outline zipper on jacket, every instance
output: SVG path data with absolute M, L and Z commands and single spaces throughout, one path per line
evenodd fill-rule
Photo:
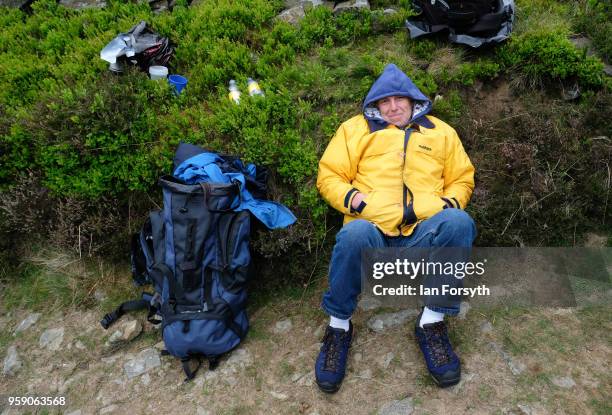
M 413 204 L 414 200 L 414 196 L 412 192 L 403 179 L 403 176 L 406 163 L 407 154 L 407 147 L 409 139 L 411 134 L 414 129 L 410 128 L 405 131 L 404 152 L 404 159 L 402 167 L 403 200 L 403 211 L 402 220 L 398 228 L 401 235 L 401 227 L 405 225 L 410 225 L 416 223 L 418 219 L 415 214 Z M 411 200 L 407 205 L 407 197 L 409 193 Z
M 411 204 L 413 196 L 412 193 L 405 183 L 404 178 L 404 173 L 406 161 L 407 153 L 407 148 L 408 142 L 412 131 L 411 127 L 405 130 L 404 145 L 404 150 L 402 168 L 401 172 L 402 176 L 403 194 L 403 199 L 402 206 L 403 210 L 402 219 L 398 227 L 399 232 L 401 237 L 401 229 L 407 219 L 408 215 L 407 204 L 407 195 L 410 194 L 411 198 Z

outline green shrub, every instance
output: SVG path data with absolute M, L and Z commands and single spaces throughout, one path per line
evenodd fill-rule
M 564 34 L 557 32 L 531 32 L 512 39 L 508 44 L 499 49 L 498 56 L 505 67 L 513 69 L 521 73 L 532 82 L 541 84 L 551 80 L 568 80 L 575 79 L 584 87 L 590 89 L 596 89 L 604 86 L 603 65 L 598 58 L 586 55 L 586 51 L 577 50 Z
M 339 214 L 327 219 L 330 211 L 315 189 L 317 161 L 341 122 L 359 113 L 362 99 L 386 64 L 392 62 L 404 69 L 427 96 L 444 95 L 435 105 L 434 113 L 457 127 L 469 147 L 481 139 L 467 115 L 470 103 L 466 90 L 478 80 L 489 80 L 516 73 L 543 83 L 578 79 L 583 88 L 583 100 L 596 109 L 607 93 L 594 92 L 603 85 L 600 62 L 577 51 L 567 40 L 566 31 L 549 25 L 523 31 L 497 52 L 465 58 L 457 48 L 439 40 L 408 40 L 402 21 L 413 13 L 407 0 L 400 1 L 397 13 L 385 15 L 380 10 L 398 2 L 372 1 L 373 11 L 346 12 L 336 16 L 326 7 L 311 8 L 296 26 L 275 19 L 285 2 L 260 0 L 211 0 L 190 6 L 183 0 L 170 12 L 153 14 L 146 3 L 111 1 L 105 9 L 70 10 L 59 5 L 55 0 L 35 1 L 31 16 L 14 9 L 1 9 L 0 26 L 0 186 L 3 190 L 0 228 L 3 235 L 16 234 L 20 216 L 28 216 L 28 230 L 44 217 L 49 228 L 43 232 L 59 245 L 77 247 L 87 241 L 95 252 L 124 252 L 121 241 L 159 200 L 155 180 L 170 170 L 173 152 L 180 140 L 195 143 L 217 151 L 236 154 L 246 161 L 266 165 L 271 171 L 270 192 L 273 199 L 288 204 L 299 219 L 291 229 L 269 233 L 261 232 L 254 242 L 257 252 L 267 258 L 291 252 L 298 262 L 288 265 L 287 272 L 296 272 L 311 260 L 311 248 L 334 236 L 329 223 L 340 223 Z M 185 92 L 176 98 L 165 83 L 150 82 L 144 74 L 132 69 L 118 78 L 108 73 L 108 64 L 99 58 L 99 51 L 119 33 L 126 31 L 140 20 L 146 20 L 155 31 L 170 38 L 176 50 L 169 69 L 190 79 Z M 486 184 L 495 205 L 475 205 L 476 215 L 485 225 L 482 241 L 505 244 L 518 241 L 541 241 L 536 228 L 499 235 L 507 217 L 520 205 L 520 197 L 507 191 L 524 182 L 509 183 L 501 172 Z M 604 205 L 601 171 L 586 178 L 588 168 L 583 175 L 571 170 L 575 183 L 557 183 L 563 191 L 545 200 L 563 220 L 545 241 L 560 241 L 572 222 L 563 209 L 587 221 L 590 212 L 599 218 L 607 214 L 588 205 L 588 197 Z M 575 143 L 531 143 L 542 155 L 532 167 L 537 170 L 564 153 L 550 150 L 556 146 L 567 151 L 566 168 L 578 159 Z M 583 131 L 605 135 L 608 119 L 582 106 L 579 113 L 562 119 L 585 119 Z M 526 17 L 553 12 L 558 20 L 566 17 L 569 7 L 552 7 L 544 0 L 524 0 Z M 441 48 L 450 49 L 454 60 L 439 71 L 427 69 Z M 247 97 L 246 77 L 257 78 L 266 95 L 263 99 Z M 228 101 L 227 86 L 229 79 L 236 79 L 243 93 L 240 106 Z M 492 161 L 478 150 L 483 170 L 502 172 L 501 156 Z M 551 129 L 544 113 L 529 128 L 537 130 Z M 32 194 L 41 206 L 24 213 L 24 207 Z M 532 141 L 527 127 L 521 127 L 518 140 Z M 500 134 L 515 135 L 514 126 L 504 126 Z M 590 187 L 582 196 L 574 196 L 581 185 Z M 546 222 L 543 214 L 523 220 Z M 525 182 L 525 171 L 515 176 Z M 494 155 L 499 146 L 486 148 Z
M 118 194 L 126 190 L 147 190 L 155 181 L 158 170 L 154 152 L 150 149 L 159 140 L 156 107 L 164 107 L 163 103 L 171 99 L 171 92 L 166 83 L 151 82 L 137 73 L 132 72 L 121 77 L 106 74 L 90 88 L 76 89 L 65 88 L 59 96 L 48 96 L 37 103 L 33 116 L 22 121 L 8 137 L 12 155 L 20 151 L 19 145 L 26 141 L 34 144 L 29 158 L 43 173 L 44 183 L 57 194 L 95 198 L 107 194 Z
M 445 95 L 441 95 L 438 99 L 434 100 L 433 110 L 433 114 L 451 125 L 456 125 L 460 124 L 464 115 L 464 106 L 460 95 L 457 90 L 450 90 Z
M 612 57 L 612 3 L 609 1 L 595 0 L 587 0 L 580 8 L 575 26 L 577 30 L 587 34 L 593 41 L 595 47 L 605 61 L 609 62 Z

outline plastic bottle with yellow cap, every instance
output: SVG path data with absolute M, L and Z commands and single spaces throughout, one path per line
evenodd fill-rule
M 232 79 L 232 80 L 229 81 L 229 93 L 228 95 L 229 99 L 233 101 L 234 103 L 239 104 L 240 102 L 240 96 L 241 94 L 236 84 L 236 81 Z
M 248 77 L 247 81 L 248 85 L 248 89 L 249 95 L 253 97 L 255 96 L 259 96 L 263 97 L 265 95 L 264 94 L 259 85 L 254 79 Z

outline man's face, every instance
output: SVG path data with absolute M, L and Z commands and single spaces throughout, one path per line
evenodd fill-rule
M 412 114 L 412 103 L 409 98 L 400 96 L 392 96 L 390 97 L 382 98 L 377 104 L 382 117 L 386 121 L 399 127 L 403 127 L 407 125 L 411 118 Z

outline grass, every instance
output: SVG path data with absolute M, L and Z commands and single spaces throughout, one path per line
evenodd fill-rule
M 612 413 L 612 402 L 611 404 L 608 395 L 608 398 L 596 399 L 592 399 L 589 401 L 589 405 L 592 409 L 595 415 L 607 415 Z
M 73 283 L 67 275 L 48 269 L 37 267 L 30 264 L 27 264 L 21 267 L 18 277 L 20 283 L 8 285 L 3 294 L 4 305 L 8 309 L 13 309 L 22 308 L 37 311 L 42 311 L 50 309 L 62 309 L 77 303 L 84 301 L 84 297 L 72 291 Z
M 244 415 L 251 414 L 255 413 L 254 408 L 244 405 L 239 405 L 232 408 L 228 408 L 228 409 L 221 412 L 222 415 Z
M 296 371 L 296 367 L 293 365 L 284 360 L 279 363 L 279 365 L 277 368 L 277 375 L 281 380 L 286 381 L 290 379 L 292 375 L 294 375 Z
M 10 331 L 6 330 L 1 330 L 0 333 L 0 352 L 1 350 L 3 355 L 4 355 L 6 350 L 7 350 L 9 345 L 14 339 L 15 338 Z
M 485 401 L 485 402 L 490 400 L 491 399 L 495 396 L 495 391 L 492 386 L 485 384 L 483 384 L 478 387 L 478 391 L 477 394 L 480 400 Z

